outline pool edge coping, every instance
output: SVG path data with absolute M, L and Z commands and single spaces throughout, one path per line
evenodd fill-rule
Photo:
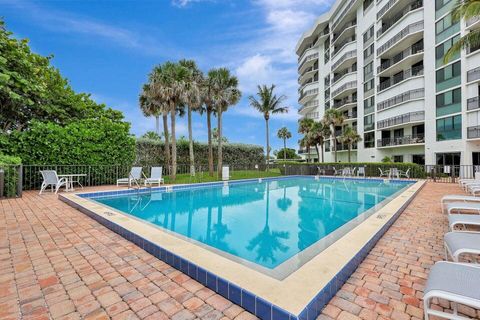
M 389 217 L 380 225 L 374 227 L 374 232 L 368 235 L 368 239 L 364 239 L 360 246 L 355 246 L 354 254 L 348 254 L 342 258 L 341 268 L 336 268 L 333 274 L 323 286 L 314 286 L 322 288 L 315 294 L 309 293 L 310 300 L 303 297 L 301 307 L 293 308 L 277 302 L 269 297 L 264 300 L 265 295 L 260 294 L 254 290 L 244 289 L 242 285 L 238 285 L 228 277 L 218 276 L 214 273 L 222 272 L 211 272 L 201 266 L 194 263 L 188 257 L 184 258 L 163 247 L 156 241 L 150 241 L 148 235 L 143 237 L 120 222 L 105 212 L 97 212 L 99 205 L 88 205 L 94 203 L 87 198 L 84 198 L 77 194 L 65 194 L 59 195 L 59 199 L 82 212 L 123 237 L 132 242 L 156 257 L 200 282 L 202 284 L 263 319 L 315 319 L 324 307 L 352 274 L 368 253 L 423 187 L 426 181 L 419 180 L 406 189 L 384 207 L 378 211 L 344 236 L 345 238 L 358 228 L 381 213 Z M 308 265 L 323 254 L 321 252 L 305 265 Z M 258 179 L 235 180 L 241 182 L 257 181 Z M 262 178 L 262 180 L 275 180 L 283 177 L 274 177 L 272 178 Z M 388 207 L 394 201 L 398 202 L 394 208 Z M 181 185 L 182 189 L 190 185 Z M 277 281 L 279 286 L 283 281 Z M 213 184 L 224 184 L 217 182 Z M 299 281 L 298 276 L 295 282 Z

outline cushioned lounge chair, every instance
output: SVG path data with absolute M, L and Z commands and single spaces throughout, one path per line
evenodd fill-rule
M 446 253 L 446 259 L 448 260 L 450 255 L 454 262 L 459 262 L 459 259 L 462 254 L 468 254 L 480 255 L 480 233 L 476 232 L 449 232 L 445 234 L 444 241 Z
M 135 184 L 140 185 L 140 181 L 142 177 L 142 167 L 132 167 L 130 172 L 128 178 L 122 178 L 117 180 L 117 186 L 127 184 L 129 187 L 133 184 L 131 183 L 137 183 Z
M 449 226 L 450 230 L 455 230 L 455 228 L 459 226 L 463 226 L 464 228 L 467 226 L 480 226 L 480 215 L 472 214 L 449 214 L 448 217 Z
M 157 184 L 160 186 L 163 182 L 164 184 L 164 180 L 162 176 L 163 168 L 161 167 L 152 167 L 151 169 L 151 173 L 150 177 L 145 179 L 144 184 L 145 182 L 145 186 L 150 185 Z
M 458 213 L 467 211 L 472 212 L 480 213 L 480 203 L 478 202 L 471 202 L 460 201 L 456 202 L 450 202 L 445 204 L 445 207 L 447 211 L 447 213 L 452 214 L 450 213 L 454 212 Z

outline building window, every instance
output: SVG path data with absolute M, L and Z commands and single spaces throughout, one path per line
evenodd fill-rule
M 374 79 L 372 79 L 364 83 L 364 93 L 367 94 L 367 92 L 373 89 L 374 89 Z
M 439 43 L 443 41 L 456 33 L 460 32 L 460 25 L 458 21 L 455 24 L 452 19 L 452 14 L 450 13 L 437 22 L 436 22 L 435 26 L 436 30 L 436 43 Z
M 453 90 L 445 92 L 436 96 L 436 113 L 437 117 L 444 116 L 450 114 L 457 113 L 461 111 L 461 90 L 462 89 L 458 88 Z
M 364 0 L 363 3 L 363 11 L 366 11 L 367 8 L 370 7 L 370 6 L 373 2 L 373 0 Z
M 372 96 L 364 100 L 364 114 L 366 115 L 374 112 L 375 108 L 374 110 L 375 100 L 375 96 Z
M 365 43 L 369 41 L 374 35 L 374 25 L 372 25 L 363 35 L 363 43 Z
M 437 137 L 437 141 L 452 140 L 457 139 L 461 139 L 462 135 L 462 123 L 461 114 L 456 116 L 439 119 L 438 118 L 436 123 Z
M 461 63 L 462 62 L 458 61 L 445 67 L 437 71 L 436 72 L 436 87 L 437 91 L 442 91 L 446 89 L 450 88 L 454 86 L 460 85 L 461 79 L 460 75 L 461 71 Z
M 371 56 L 373 55 L 374 51 L 374 43 L 373 43 L 366 49 L 365 49 L 363 53 L 364 59 L 365 60 Z
M 443 8 L 444 6 L 453 1 L 454 3 L 454 0 L 435 0 L 435 8 L 437 11 Z
M 368 133 L 364 133 L 364 148 L 374 148 L 375 146 L 375 132 L 366 132 Z
M 423 154 L 419 154 L 415 155 L 412 155 L 412 163 L 418 164 L 421 165 L 425 165 L 425 155 Z
M 393 158 L 393 162 L 400 163 L 404 162 L 403 161 L 403 157 L 404 159 L 403 155 L 394 155 Z
M 373 75 L 373 61 L 372 61 L 365 66 L 364 67 L 364 81 L 366 81 L 372 77 Z
M 372 114 L 364 117 L 364 131 L 368 131 L 376 129 L 375 128 L 375 116 L 376 115 Z
M 458 36 L 453 37 L 436 47 L 436 67 L 440 67 L 444 64 L 443 61 L 445 53 L 452 47 L 453 43 L 457 42 L 459 40 L 460 36 L 461 35 L 456 35 Z M 460 58 L 460 52 L 459 52 L 453 57 L 452 57 L 451 61 L 453 61 L 459 58 Z

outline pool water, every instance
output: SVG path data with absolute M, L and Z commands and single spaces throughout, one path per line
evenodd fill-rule
M 365 213 L 373 213 L 378 205 L 386 202 L 394 195 L 411 184 L 403 181 L 390 181 L 362 179 L 337 179 L 321 178 L 317 180 L 312 177 L 292 177 L 269 180 L 232 183 L 226 186 L 220 184 L 177 190 L 171 192 L 157 191 L 141 194 L 133 194 L 93 198 L 98 202 L 151 223 L 185 237 L 199 242 L 214 250 L 261 266 L 268 269 L 273 269 L 321 240 L 347 223 Z

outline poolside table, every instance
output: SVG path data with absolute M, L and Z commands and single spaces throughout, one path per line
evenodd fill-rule
M 78 178 L 88 176 L 85 174 L 61 174 L 63 175 L 58 175 L 58 177 L 67 179 L 66 180 L 66 192 L 74 191 L 73 184 L 74 183 L 76 182 L 77 183 L 83 188 L 83 187 L 78 180 Z

